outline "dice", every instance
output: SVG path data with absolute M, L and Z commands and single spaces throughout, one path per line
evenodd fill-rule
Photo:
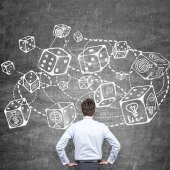
M 152 119 L 156 114 L 159 108 L 159 106 L 157 100 L 157 99 L 154 88 L 152 85 L 146 85 L 142 86 L 138 86 L 134 87 L 120 100 L 120 104 L 121 110 L 123 114 L 125 122 L 128 125 L 134 125 L 147 123 L 151 121 Z
M 6 107 L 4 111 L 8 124 L 9 128 L 11 129 L 24 126 L 27 124 L 30 117 L 31 110 L 28 103 L 27 104 L 27 100 L 25 98 L 21 98 L 21 99 L 14 100 L 9 103 Z
M 13 63 L 14 62 L 8 61 L 5 62 L 1 64 L 2 72 L 6 73 L 8 75 L 12 75 L 10 74 L 14 73 L 15 69 L 15 67 Z
M 75 33 L 74 33 L 73 37 L 76 42 L 80 42 L 84 39 L 83 38 L 82 34 L 78 31 Z
M 161 54 L 153 52 L 151 53 L 147 52 L 145 53 L 141 53 L 136 59 L 132 65 L 132 69 L 139 75 L 144 79 L 147 80 L 151 80 L 159 78 L 163 76 L 165 72 L 168 68 L 169 63 Z
M 115 60 L 116 59 L 126 58 L 127 52 L 128 54 L 128 49 L 127 42 L 125 41 L 119 41 L 118 43 L 117 41 L 112 49 L 112 54 Z
M 107 107 L 111 105 L 116 99 L 116 87 L 114 82 L 110 82 L 108 83 L 104 83 L 98 86 L 98 87 L 94 93 L 94 98 L 96 105 L 97 108 L 102 107 Z
M 110 59 L 110 55 L 109 57 L 107 49 L 105 45 L 97 45 L 99 46 L 94 46 L 86 48 L 85 50 L 78 55 L 78 59 L 80 67 L 82 74 L 90 74 L 102 71 L 106 65 L 109 63 Z
M 85 76 L 81 77 L 78 81 L 80 89 L 88 89 L 93 83 L 93 77 L 91 76 Z
M 33 71 L 32 70 L 30 71 L 23 76 L 22 78 L 23 82 L 23 87 L 24 85 L 25 89 L 31 93 L 35 92 L 36 90 L 40 88 L 40 79 L 37 74 Z
M 68 89 L 68 82 L 66 81 L 62 81 L 58 83 L 59 89 L 64 90 Z
M 43 51 L 39 60 L 38 65 L 39 68 L 47 73 L 52 76 L 57 75 L 65 74 L 67 72 L 69 64 L 71 60 L 71 55 L 64 50 L 64 49 L 56 47 L 57 48 L 51 48 L 43 50 Z
M 53 35 L 59 38 L 63 38 L 69 35 L 71 28 L 72 27 L 62 24 L 57 24 L 59 25 L 55 25 L 53 31 Z
M 35 44 L 35 40 L 33 36 L 28 36 L 24 37 L 20 39 L 19 40 L 19 46 L 20 50 L 21 50 L 26 53 L 30 52 L 32 50 L 36 47 Z
M 76 112 L 74 104 L 70 102 L 60 102 L 58 103 L 51 108 L 49 109 L 45 109 L 46 114 L 49 127 L 57 129 L 64 129 L 68 127 L 76 118 Z

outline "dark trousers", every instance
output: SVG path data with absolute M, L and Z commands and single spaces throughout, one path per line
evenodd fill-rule
M 103 165 L 102 165 L 98 162 L 94 163 L 77 163 L 77 166 L 75 166 L 74 170 L 103 170 Z

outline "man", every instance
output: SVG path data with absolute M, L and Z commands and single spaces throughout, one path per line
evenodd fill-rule
M 86 100 L 82 102 L 81 106 L 83 114 L 84 115 L 83 120 L 76 122 L 69 126 L 69 127 L 62 136 L 56 146 L 56 149 L 61 160 L 64 166 L 65 165 L 66 165 L 70 167 L 74 166 L 76 170 L 102 170 L 103 165 L 109 164 L 113 164 L 117 156 L 120 149 L 120 145 L 118 141 L 105 124 L 95 121 L 92 116 L 94 115 L 95 111 L 95 102 L 91 99 L 86 99 Z M 65 151 L 65 147 L 66 147 L 68 142 L 71 138 L 72 139 L 75 146 L 75 162 L 70 162 L 67 156 Z M 102 158 L 102 144 L 104 139 L 105 139 L 109 142 L 112 147 L 110 154 L 110 155 L 107 160 L 101 160 Z

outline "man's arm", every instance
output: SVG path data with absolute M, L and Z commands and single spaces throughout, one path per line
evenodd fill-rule
M 116 159 L 120 149 L 120 144 L 119 142 L 113 134 L 108 128 L 109 127 L 105 126 L 105 133 L 104 131 L 105 135 L 104 138 L 107 140 L 112 147 L 110 154 L 107 160 L 108 163 L 113 164 Z
M 56 147 L 57 152 L 60 158 L 63 165 L 69 164 L 70 162 L 67 156 L 65 151 L 65 147 L 67 146 L 69 140 L 72 138 L 73 134 L 73 125 L 71 125 L 64 133 L 57 144 Z

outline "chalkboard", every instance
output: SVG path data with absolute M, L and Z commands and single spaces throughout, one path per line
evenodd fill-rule
M 104 169 L 131 170 L 170 170 L 170 115 L 169 71 L 170 65 L 170 1 L 149 0 L 95 0 L 68 0 L 3 0 L 0 7 L 0 57 L 1 61 L 0 84 L 0 170 L 41 170 L 45 169 L 54 170 L 65 170 L 69 168 L 62 165 L 55 149 L 56 144 L 69 125 L 82 119 L 80 104 L 86 98 L 95 99 L 97 109 L 93 119 L 106 124 L 114 134 L 121 144 L 121 149 L 117 159 L 113 165 L 106 165 Z M 71 140 L 66 149 L 69 159 L 74 161 L 74 146 Z M 103 158 L 107 159 L 110 149 L 109 143 L 103 142 Z

